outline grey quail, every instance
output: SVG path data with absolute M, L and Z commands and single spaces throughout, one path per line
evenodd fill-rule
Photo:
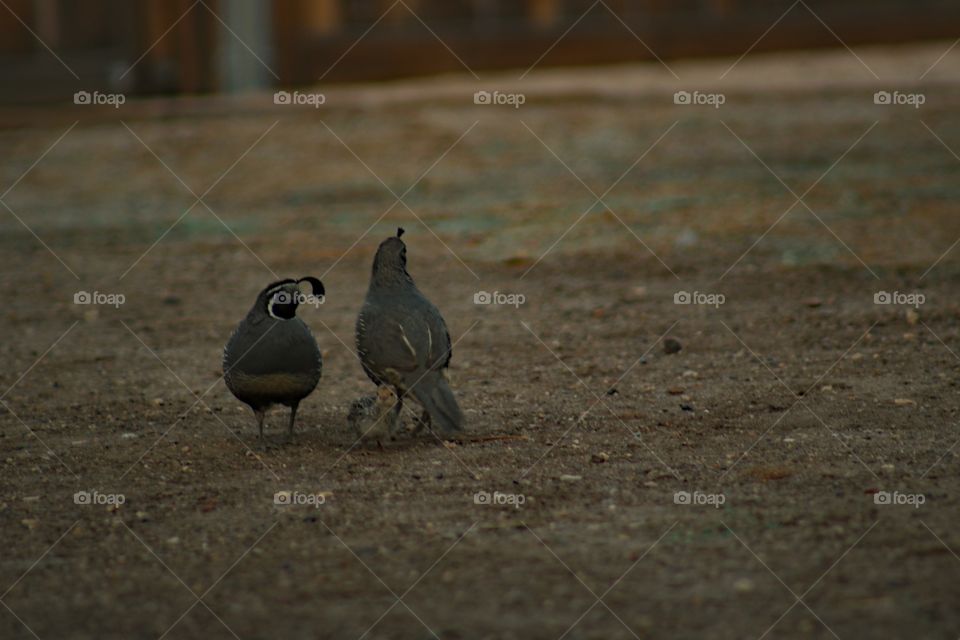
M 356 346 L 364 371 L 375 384 L 392 386 L 397 396 L 395 411 L 399 419 L 404 397 L 409 393 L 424 409 L 423 420 L 448 435 L 462 430 L 464 418 L 445 376 L 452 356 L 452 345 L 446 325 L 439 311 L 419 290 L 406 269 L 406 246 L 400 238 L 405 230 L 399 228 L 396 237 L 389 237 L 380 244 L 373 262 L 372 274 L 366 298 L 356 323 Z
M 225 347 L 223 358 L 224 379 L 228 388 L 238 399 L 251 407 L 256 417 L 261 442 L 266 410 L 275 403 L 291 407 L 287 438 L 292 438 L 298 404 L 314 390 L 322 374 L 322 360 L 321 353 L 309 328 L 295 313 L 303 297 L 298 284 L 305 282 L 310 283 L 314 297 L 324 296 L 324 288 L 319 279 L 305 276 L 299 280 L 287 279 L 272 283 L 260 292 L 253 306 L 232 334 Z

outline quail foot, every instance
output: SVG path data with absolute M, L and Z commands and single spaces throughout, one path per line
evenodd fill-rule
M 404 397 L 409 394 L 424 408 L 424 420 L 447 436 L 463 430 L 464 418 L 446 378 L 446 371 L 450 363 L 452 347 L 447 327 L 439 311 L 419 290 L 407 270 L 406 244 L 401 240 L 403 229 L 398 229 L 397 235 L 386 239 L 380 244 L 374 259 L 369 288 L 356 324 L 356 345 L 363 369 L 373 382 L 379 386 L 387 385 L 393 388 L 397 396 L 395 415 L 399 418 Z
M 232 334 L 225 347 L 223 358 L 224 379 L 228 388 L 238 399 L 251 407 L 257 420 L 260 441 L 262 442 L 265 413 L 274 403 L 290 407 L 288 439 L 292 439 L 298 404 L 315 389 L 323 370 L 321 353 L 309 328 L 296 314 L 298 304 L 307 299 L 298 287 L 303 282 L 310 283 L 313 299 L 322 299 L 324 288 L 320 280 L 308 276 L 297 280 L 287 279 L 272 283 L 260 292 L 253 306 Z

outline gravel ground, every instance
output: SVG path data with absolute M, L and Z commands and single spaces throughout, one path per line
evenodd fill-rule
M 459 77 L 330 91 L 322 110 L 273 107 L 271 97 L 130 103 L 116 111 L 57 110 L 30 114 L 30 126 L 6 126 L 1 161 L 3 270 L 0 637 L 46 638 L 958 638 L 960 52 L 950 54 L 919 82 L 950 42 L 915 47 L 748 57 L 723 81 L 715 80 L 733 61 L 673 64 L 680 82 L 656 65 L 490 77 L 478 88 Z M 356 444 L 344 420 L 351 400 L 372 390 L 352 352 L 354 325 L 377 242 L 405 226 L 411 273 L 443 312 L 455 341 L 451 380 L 468 419 L 468 433 L 446 444 L 429 435 L 375 446 Z M 235 400 L 221 382 L 220 349 L 263 285 L 279 277 L 322 276 L 329 297 L 322 307 L 301 309 L 325 353 L 324 379 L 302 406 L 295 443 L 284 443 L 285 417 L 278 409 L 260 446 L 250 410 Z M 526 91 L 522 108 L 473 105 L 472 91 Z M 875 89 L 924 94 L 922 108 L 874 105 Z M 721 107 L 674 105 L 672 91 L 724 92 Z M 275 505 L 284 490 L 320 505 Z M 77 291 L 97 292 L 104 304 L 74 303 Z M 22 125 L 25 112 L 5 112 L 0 121 Z M 475 293 L 518 304 L 475 304 Z

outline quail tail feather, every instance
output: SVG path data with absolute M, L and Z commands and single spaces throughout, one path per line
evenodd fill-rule
M 444 433 L 451 433 L 463 431 L 464 418 L 453 393 L 444 376 L 439 373 L 427 377 L 414 387 L 410 392 L 429 414 L 433 425 L 438 426 Z

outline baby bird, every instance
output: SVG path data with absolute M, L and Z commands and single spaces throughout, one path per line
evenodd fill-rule
M 401 240 L 403 229 L 398 229 L 396 237 L 389 237 L 381 243 L 374 259 L 372 273 L 366 298 L 356 323 L 357 350 L 365 373 L 378 386 L 390 385 L 398 395 L 394 413 L 399 417 L 405 395 L 410 393 L 423 408 L 425 421 L 450 435 L 462 430 L 464 418 L 446 378 L 446 371 L 452 355 L 451 339 L 445 322 L 439 311 L 419 290 L 407 270 L 406 244 Z
M 260 292 L 253 306 L 232 334 L 224 349 L 223 366 L 225 383 L 234 396 L 251 407 L 257 420 L 260 441 L 262 441 L 265 413 L 274 403 L 291 407 L 287 438 L 292 440 L 297 409 L 300 402 L 314 390 L 322 375 L 322 356 L 310 329 L 296 314 L 297 306 L 307 298 L 299 289 L 299 283 L 308 282 L 311 286 L 313 299 L 321 300 L 325 292 L 321 281 L 312 277 L 305 277 L 298 280 L 287 279 L 272 283 Z
M 375 439 L 378 443 L 382 440 L 390 439 L 394 437 L 401 421 L 393 411 L 397 399 L 395 394 L 389 386 L 384 385 L 377 388 L 377 395 L 364 396 L 352 402 L 348 416 L 348 422 L 360 440 L 366 440 Z

